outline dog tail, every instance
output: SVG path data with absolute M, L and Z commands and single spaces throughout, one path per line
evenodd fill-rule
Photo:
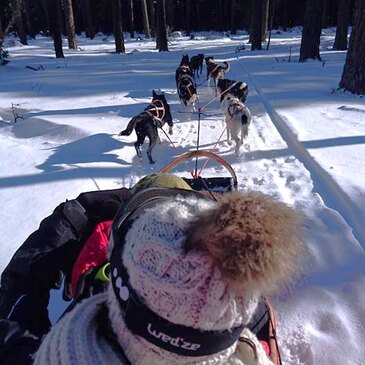
M 226 62 L 223 62 L 226 66 L 224 70 L 226 71 L 224 72 L 228 72 L 230 69 L 230 64 Z
M 119 136 L 129 136 L 133 131 L 137 123 L 138 119 L 137 117 L 133 117 L 129 123 L 128 122 L 127 128 L 119 133 Z

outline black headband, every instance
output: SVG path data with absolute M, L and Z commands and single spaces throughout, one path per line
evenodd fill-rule
M 122 259 L 124 244 L 124 237 L 133 220 L 137 216 L 147 207 L 153 206 L 158 202 L 164 201 L 167 198 L 160 196 L 144 201 L 142 205 L 133 209 L 125 209 L 118 214 L 113 224 L 110 239 L 113 249 L 110 261 L 111 265 L 110 277 L 114 291 L 122 311 L 125 323 L 131 332 L 142 337 L 151 343 L 170 352 L 186 356 L 201 356 L 214 354 L 226 349 L 235 343 L 239 338 L 244 326 L 240 325 L 229 330 L 219 331 L 204 331 L 181 325 L 175 324 L 161 317 L 148 308 L 138 297 L 134 290 L 130 285 L 128 272 L 123 264 Z M 194 192 L 190 192 L 190 195 L 194 194 Z

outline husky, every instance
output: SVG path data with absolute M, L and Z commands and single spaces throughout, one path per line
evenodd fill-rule
M 193 56 L 191 57 L 190 62 L 192 69 L 193 74 L 195 78 L 199 78 L 199 74 L 201 75 L 203 71 L 203 68 L 204 54 L 199 54 L 195 56 Z
M 243 104 L 244 102 L 245 104 L 248 93 L 248 85 L 244 82 L 239 82 L 234 80 L 224 79 L 219 79 L 217 83 L 217 88 L 220 95 L 221 93 L 220 102 L 222 103 L 224 98 L 229 95 L 238 98 Z
M 193 73 L 192 73 L 188 55 L 183 55 L 180 65 L 176 71 L 175 75 L 176 79 L 177 90 L 181 104 L 185 106 L 185 107 L 190 106 L 195 111 L 195 104 L 197 101 L 197 92 L 194 79 L 193 78 Z
M 213 57 L 210 56 L 205 58 L 207 69 L 207 75 L 208 87 L 210 84 L 210 79 L 213 78 L 216 92 L 217 94 L 217 83 L 219 79 L 223 79 L 225 78 L 225 74 L 230 70 L 230 64 L 226 62 L 222 63 L 226 66 L 224 67 L 220 65 L 215 62 Z
M 236 144 L 235 147 L 235 152 L 238 156 L 240 147 L 243 143 L 243 139 L 248 136 L 248 129 L 251 122 L 252 118 L 250 111 L 245 104 L 241 102 L 238 98 L 228 95 L 224 100 L 223 106 L 225 110 L 225 119 L 227 130 L 227 140 L 228 144 L 232 144 L 231 140 L 234 140 Z
M 176 85 L 178 89 L 178 81 L 180 76 L 183 75 L 188 75 L 192 77 L 193 77 L 193 75 L 192 68 L 190 62 L 189 57 L 186 53 L 186 55 L 183 55 L 179 66 L 176 70 L 175 75 Z
M 178 84 L 177 89 L 179 97 L 181 104 L 185 106 L 186 107 L 190 106 L 193 111 L 195 111 L 196 110 L 195 105 L 197 101 L 197 92 L 194 80 L 191 76 L 186 74 L 181 74 L 178 80 Z
M 153 89 L 152 94 L 152 101 L 140 114 L 132 118 L 128 124 L 126 129 L 120 132 L 118 136 L 129 136 L 135 129 L 137 136 L 137 140 L 134 144 L 138 158 L 142 161 L 142 154 L 140 148 L 147 136 L 149 140 L 149 146 L 147 150 L 147 154 L 149 161 L 152 165 L 155 162 L 152 157 L 152 150 L 158 141 L 159 143 L 158 127 L 161 128 L 166 122 L 169 126 L 169 134 L 173 135 L 173 121 L 169 106 L 163 93 L 159 95 Z

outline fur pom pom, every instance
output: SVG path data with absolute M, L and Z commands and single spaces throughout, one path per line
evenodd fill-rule
M 264 293 L 269 293 L 276 289 L 283 284 L 293 279 L 293 275 L 297 270 L 297 261 L 304 249 L 298 233 L 300 216 L 294 209 L 281 202 L 277 201 L 273 198 L 258 192 L 243 193 L 239 192 L 233 192 L 222 195 L 217 207 L 206 211 L 198 215 L 196 220 L 190 227 L 185 244 L 186 251 L 193 249 L 205 251 L 210 255 L 221 272 L 223 277 L 240 288 L 258 290 Z

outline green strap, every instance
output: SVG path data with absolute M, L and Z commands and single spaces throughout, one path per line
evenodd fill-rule
M 95 279 L 99 280 L 103 282 L 107 282 L 109 281 L 109 277 L 107 271 L 110 265 L 111 264 L 108 262 L 100 268 L 97 272 L 95 276 Z

